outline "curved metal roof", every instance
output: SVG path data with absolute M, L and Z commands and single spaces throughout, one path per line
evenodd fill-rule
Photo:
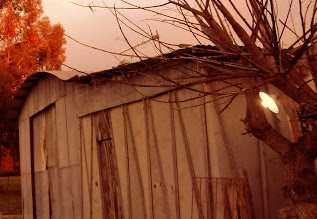
M 38 81 L 46 76 L 51 75 L 52 75 L 64 81 L 69 81 L 78 80 L 79 78 L 87 76 L 88 74 L 72 71 L 39 71 L 29 76 L 23 83 L 20 88 L 15 95 L 14 98 L 11 108 L 10 118 L 13 120 L 16 120 L 19 114 L 19 112 L 25 101 L 28 95 L 34 86 Z
M 22 99 L 26 98 L 29 93 L 35 84 L 41 79 L 48 75 L 52 75 L 64 81 L 70 81 L 75 80 L 83 76 L 86 76 L 86 74 L 81 73 L 73 71 L 39 71 L 41 72 L 37 72 L 29 76 L 23 83 L 18 91 L 15 95 L 15 99 Z M 13 108 L 15 108 L 14 105 Z
M 181 49 L 165 55 L 151 58 L 134 63 L 127 64 L 118 66 L 114 68 L 102 71 L 86 73 L 77 71 L 40 71 L 33 74 L 28 77 L 21 86 L 19 90 L 16 94 L 11 108 L 12 109 L 10 117 L 15 121 L 18 117 L 19 113 L 28 95 L 37 82 L 45 77 L 45 76 L 52 75 L 64 81 L 80 81 L 83 83 L 87 83 L 94 77 L 110 78 L 116 75 L 124 73 L 134 73 L 142 71 L 151 69 L 156 66 L 166 65 L 168 63 L 174 63 L 173 60 L 177 63 L 183 59 L 179 57 L 196 56 L 203 56 L 207 55 L 212 57 L 215 59 L 220 59 L 224 57 L 218 55 L 222 53 L 212 46 L 196 47 Z

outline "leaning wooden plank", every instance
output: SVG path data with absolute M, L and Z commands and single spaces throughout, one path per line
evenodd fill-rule
M 176 152 L 177 168 L 177 172 L 179 183 L 179 196 L 180 214 L 180 218 L 185 218 L 193 213 L 194 218 L 199 218 L 197 208 L 193 212 L 191 208 L 192 204 L 192 188 L 193 183 L 192 182 L 192 178 L 189 169 L 189 164 L 187 161 L 186 155 L 183 138 L 178 115 L 177 108 L 176 104 L 173 105 L 174 113 L 174 117 L 175 139 L 175 145 L 177 153 Z M 196 203 L 194 198 L 194 203 Z
M 67 126 L 66 109 L 65 98 L 63 98 L 58 101 L 57 101 L 55 105 L 56 109 L 56 124 L 58 128 L 57 129 L 57 147 L 58 155 L 59 167 L 61 168 L 68 167 L 69 165 L 68 144 L 67 135 L 68 131 Z
M 133 202 L 131 202 L 132 210 L 133 217 L 142 218 L 147 218 L 147 211 L 145 201 L 145 193 L 143 181 L 148 180 L 147 173 L 149 171 L 145 171 L 142 175 L 141 168 L 140 160 L 143 156 L 145 159 L 144 165 L 148 164 L 146 161 L 147 155 L 146 157 L 147 152 L 141 153 L 138 149 L 142 144 L 137 145 L 136 141 L 137 135 L 141 132 L 145 133 L 144 129 L 138 130 L 136 124 L 140 124 L 140 120 L 137 120 L 137 123 L 132 124 L 132 117 L 127 106 L 125 110 L 126 117 L 125 117 L 127 128 L 127 134 L 129 157 L 130 178 L 131 188 L 131 197 L 133 197 Z M 128 107 L 132 108 L 137 106 L 132 104 Z M 138 115 L 143 115 L 141 112 L 140 114 L 138 109 Z M 146 144 L 144 141 L 143 145 L 146 146 Z M 142 105 L 139 105 L 141 108 L 142 110 Z M 142 177 L 145 173 L 146 176 Z M 145 142 L 145 136 L 144 139 Z
M 173 197 L 174 191 L 173 192 L 174 187 L 173 160 L 172 154 L 173 156 L 171 141 L 170 122 L 168 121 L 169 115 L 169 104 L 156 103 L 155 101 L 149 101 L 147 106 L 148 110 L 149 118 L 149 130 L 150 144 L 152 177 L 153 185 L 153 193 L 154 217 L 165 218 L 170 218 L 172 214 L 174 218 L 176 210 L 174 206 L 175 202 L 174 203 L 175 198 Z M 165 99 L 159 99 L 163 101 Z
M 166 102 L 169 102 L 170 98 L 168 94 L 164 94 L 154 98 L 155 100 L 150 101 L 152 114 L 151 116 L 153 138 L 157 145 L 156 150 L 157 157 L 161 157 L 162 168 L 163 172 L 162 181 L 164 176 L 168 203 L 170 211 L 170 217 L 176 218 L 180 217 L 179 208 L 179 189 L 177 163 L 177 152 L 175 134 L 175 126 L 174 117 L 175 111 L 172 104 L 166 104 Z
M 190 101 L 186 101 L 177 103 L 175 108 L 177 108 L 176 112 L 178 112 L 178 118 L 181 114 L 180 124 L 184 124 L 183 130 L 187 133 L 187 136 L 183 136 L 188 140 L 188 151 L 192 160 L 193 169 L 196 177 L 207 177 L 208 175 L 207 161 L 206 150 L 206 135 L 205 118 L 203 113 L 204 109 L 204 103 L 203 94 L 198 92 L 185 89 L 180 89 L 182 90 L 175 91 L 176 97 L 178 96 L 179 101 L 191 99 L 194 99 Z M 202 90 L 203 93 L 203 88 L 201 85 L 197 85 L 190 88 L 197 90 Z
M 201 144 L 198 140 L 195 145 L 189 138 L 188 132 L 193 131 L 196 135 L 196 131 L 193 128 L 193 124 L 189 124 L 185 125 L 184 113 L 179 101 L 181 100 L 178 96 L 178 92 L 176 92 L 175 95 L 175 100 L 177 108 L 177 111 L 179 126 L 181 137 L 183 143 L 181 147 L 184 147 L 185 157 L 187 164 L 182 164 L 188 168 L 186 171 L 190 173 L 189 180 L 187 177 L 187 183 L 193 182 L 191 186 L 187 184 L 187 189 L 181 191 L 181 195 L 186 195 L 187 197 L 187 203 L 185 204 L 186 208 L 189 208 L 189 198 L 187 193 L 192 190 L 194 194 L 195 200 L 196 205 L 199 217 L 203 219 L 204 215 L 201 199 L 200 196 L 201 193 L 195 180 L 197 175 L 197 172 L 200 173 L 202 172 L 197 168 L 195 169 L 193 157 L 197 151 L 198 150 L 196 144 Z M 202 157 L 200 161 L 204 162 L 203 161 L 204 157 Z M 195 161 L 199 161 L 198 159 L 195 159 Z M 200 114 L 198 111 L 198 115 Z M 191 136 L 193 135 L 191 132 Z M 183 89 L 182 92 L 184 92 Z M 204 172 L 206 171 L 201 171 Z
M 139 171 L 140 177 L 139 182 L 139 187 L 141 192 L 140 195 L 142 195 L 144 200 L 143 204 L 144 206 L 144 213 L 146 218 L 150 218 L 150 211 L 152 202 L 150 196 L 151 196 L 150 191 L 148 188 L 153 186 L 151 183 L 149 176 L 149 163 L 148 157 L 149 149 L 147 143 L 146 129 L 145 118 L 145 114 L 143 113 L 144 109 L 143 101 L 139 101 L 129 105 L 128 116 L 130 123 L 131 144 L 135 151 L 134 156 L 135 162 L 139 162 Z M 134 144 L 133 142 L 134 139 Z
M 190 87 L 197 91 L 193 91 L 188 89 L 182 89 L 175 91 L 176 96 L 180 100 L 176 104 L 180 126 L 186 151 L 186 156 L 189 163 L 190 171 L 193 183 L 193 191 L 196 199 L 200 199 L 196 204 L 199 210 L 201 209 L 204 216 L 207 216 L 211 209 L 206 203 L 212 203 L 212 185 L 207 177 L 211 177 L 211 171 L 208 156 L 211 152 L 208 150 L 207 126 L 206 124 L 204 95 L 204 88 L 201 84 Z M 196 181 L 194 177 L 199 177 L 202 184 L 196 191 Z M 183 100 L 192 100 L 190 101 L 181 101 Z M 198 191 L 199 196 L 196 195 Z M 200 91 L 202 92 L 195 92 Z
M 211 171 L 213 177 L 227 177 L 232 175 L 231 172 L 230 165 L 227 154 L 225 149 L 225 145 L 221 131 L 221 128 L 219 124 L 219 118 L 216 111 L 214 105 L 212 96 L 206 96 L 205 98 L 206 106 L 205 104 L 206 115 L 205 120 L 206 118 L 206 122 L 207 134 L 208 132 L 207 138 L 209 149 L 210 154 L 209 159 L 211 163 Z M 206 90 L 206 92 L 210 92 L 210 90 Z
M 206 201 L 207 205 L 206 208 L 207 214 L 207 218 L 209 218 L 213 219 L 214 217 L 213 212 L 215 211 L 214 206 L 214 186 L 215 186 L 212 182 L 212 176 L 211 155 L 211 151 L 210 151 L 208 135 L 209 135 L 208 129 L 207 112 L 207 105 L 206 107 L 207 101 L 205 95 L 202 93 L 200 93 L 201 101 L 201 108 L 200 106 L 202 125 L 202 132 L 203 136 L 202 140 L 203 144 L 203 149 L 201 150 L 205 152 L 206 167 L 207 169 L 207 175 L 206 175 L 208 178 L 206 188 Z M 206 84 L 201 84 L 200 89 L 205 92 L 206 88 Z
M 128 179 L 127 168 L 128 158 L 126 155 L 124 131 L 122 127 L 124 127 L 123 122 L 123 114 L 122 107 L 117 107 L 113 109 L 111 109 L 110 114 L 112 126 L 113 136 L 117 161 L 119 180 L 122 198 L 123 212 L 123 217 L 126 218 L 131 218 L 132 216 L 130 213 L 130 205 L 128 195 L 129 197 L 128 186 Z
M 81 167 L 82 185 L 83 210 L 83 218 L 102 218 L 102 203 L 101 194 L 100 181 L 98 161 L 97 151 L 96 136 L 94 131 L 93 122 L 90 116 L 82 117 L 82 129 L 82 163 Z
M 100 183 L 99 169 L 97 151 L 97 138 L 96 134 L 94 130 L 94 125 L 90 115 L 82 118 L 82 147 L 82 168 L 81 172 L 82 180 L 83 214 L 83 218 L 102 218 L 103 214 Z
M 21 174 L 21 188 L 22 198 L 22 202 L 23 218 L 26 219 L 33 219 L 33 212 L 32 193 L 32 180 L 31 173 L 24 173 L 26 174 Z

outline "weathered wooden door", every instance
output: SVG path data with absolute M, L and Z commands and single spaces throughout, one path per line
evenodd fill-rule
M 55 104 L 45 109 L 31 118 L 31 157 L 32 179 L 33 218 L 62 218 L 63 213 L 62 196 L 63 196 L 60 185 L 64 177 L 60 174 L 57 144 L 57 134 L 56 111 Z
M 109 110 L 105 110 L 95 114 L 93 118 L 96 130 L 97 140 L 97 148 L 99 167 L 100 178 L 102 198 L 103 218 L 107 219 L 114 218 L 123 218 L 123 212 L 121 202 L 120 186 L 118 172 L 117 161 L 115 149 L 113 140 L 111 122 Z
M 57 162 L 57 157 L 53 155 L 58 152 L 54 149 L 56 138 L 55 106 L 54 105 L 32 117 L 31 122 L 31 157 L 32 179 L 32 188 L 33 210 L 33 214 L 34 218 L 51 218 L 52 214 L 51 210 L 54 203 L 55 195 L 60 193 L 57 191 L 52 191 L 56 188 L 54 185 L 54 181 L 58 180 L 58 176 L 56 176 L 56 172 L 53 167 L 49 169 L 48 167 L 56 166 Z

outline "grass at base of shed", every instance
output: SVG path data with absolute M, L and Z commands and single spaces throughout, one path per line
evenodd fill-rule
M 3 215 L 15 215 L 22 214 L 21 194 L 20 192 L 14 191 L 1 191 L 0 189 L 0 218 L 2 214 Z

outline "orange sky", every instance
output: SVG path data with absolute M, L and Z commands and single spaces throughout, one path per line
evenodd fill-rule
M 88 8 L 82 8 L 73 4 L 66 0 L 42 0 L 45 14 L 49 17 L 52 23 L 60 22 L 64 26 L 66 34 L 71 36 L 82 42 L 103 49 L 118 52 L 123 51 L 129 47 L 120 33 L 116 20 L 110 12 L 104 9 L 100 9 L 93 12 Z M 97 71 L 107 69 L 118 65 L 124 58 L 124 62 L 128 62 L 132 60 L 128 57 L 118 57 L 116 58 L 112 55 L 86 48 L 76 43 L 69 39 L 67 39 L 66 54 L 67 58 L 65 64 L 83 71 Z M 160 25 L 156 27 L 157 23 L 152 25 L 154 32 L 158 29 L 161 39 L 165 39 L 169 36 L 173 36 L 171 40 L 180 43 L 190 43 L 192 36 L 186 36 L 179 31 L 175 32 L 174 28 Z M 149 17 L 140 13 L 140 11 L 128 11 L 128 16 L 134 20 L 140 25 L 145 25 L 144 27 L 148 28 L 145 23 L 144 19 Z M 131 35 L 127 31 L 127 36 L 132 40 L 131 43 L 137 43 L 136 37 Z M 134 2 L 138 2 L 143 5 L 148 5 L 150 1 L 144 0 L 134 0 Z M 74 2 L 84 4 L 93 1 L 73 0 Z M 155 4 L 155 2 L 161 3 L 161 0 L 151 0 L 150 4 Z M 94 0 L 94 4 L 102 4 L 102 0 Z M 111 4 L 109 0 L 104 2 Z
M 104 9 L 100 9 L 93 12 L 88 8 L 83 8 L 75 5 L 66 0 L 42 0 L 45 13 L 50 19 L 54 23 L 60 22 L 64 26 L 66 34 L 71 36 L 82 42 L 98 48 L 119 52 L 128 48 L 127 44 L 120 33 L 116 20 L 110 12 Z M 82 71 L 97 71 L 107 69 L 118 65 L 124 59 L 125 63 L 132 60 L 128 57 L 118 57 L 116 58 L 112 55 L 84 47 L 67 38 L 66 54 L 67 58 L 65 64 Z M 138 24 L 149 30 L 146 24 L 150 22 L 151 27 L 154 34 L 157 29 L 161 40 L 171 41 L 175 43 L 180 43 L 197 44 L 191 35 L 183 32 L 173 27 L 166 25 L 162 25 L 158 22 L 152 22 L 145 19 L 153 18 L 153 15 L 147 15 L 137 10 L 124 12 Z M 134 2 L 141 5 L 160 4 L 165 1 L 159 0 L 129 0 L 129 2 Z M 88 4 L 92 2 L 96 5 L 102 5 L 102 0 L 71 0 L 80 4 Z M 138 39 L 125 28 L 126 33 L 131 43 L 135 45 Z M 115 1 L 117 8 L 120 1 L 116 0 L 104 0 L 111 7 Z M 279 7 L 279 13 L 286 13 L 287 7 Z M 245 3 L 242 0 L 238 7 L 243 7 Z M 293 18 L 295 22 L 299 22 L 299 16 Z M 286 34 L 286 40 L 291 33 Z M 148 47 L 144 46 L 139 49 L 144 49 Z M 286 2 L 282 1 L 284 5 Z
M 85 43 L 102 48 L 107 49 L 109 44 L 114 44 L 115 42 L 113 32 L 114 34 L 113 28 L 108 28 L 111 24 L 107 21 L 109 16 L 103 12 L 99 11 L 93 13 L 88 9 L 79 7 L 61 0 L 43 0 L 43 5 L 46 16 L 49 16 L 53 24 L 59 22 L 65 27 L 65 33 Z M 65 64 L 84 71 L 95 71 L 105 69 L 116 63 L 116 61 L 112 56 L 86 48 L 75 43 L 68 39 L 67 40 L 66 52 L 67 58 Z

